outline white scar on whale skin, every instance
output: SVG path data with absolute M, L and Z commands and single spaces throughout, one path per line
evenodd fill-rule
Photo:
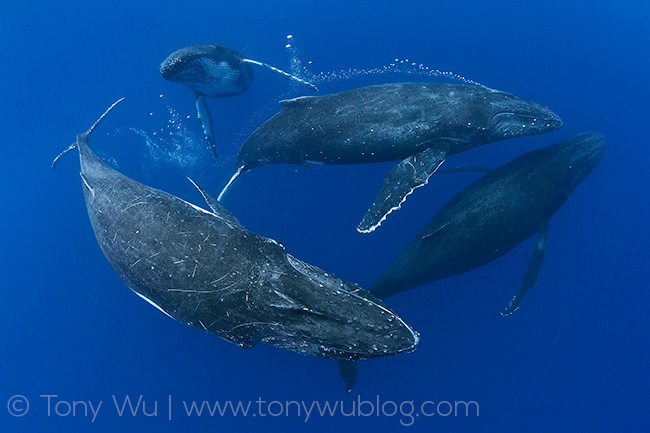
M 86 178 L 83 174 L 84 173 L 80 173 L 80 176 L 84 184 L 92 194 L 92 199 L 94 199 L 95 195 L 95 193 L 93 189 L 89 184 Z
M 430 178 L 438 169 L 444 162 L 444 159 L 438 166 L 434 172 L 429 175 L 423 183 L 412 188 L 404 197 L 397 206 L 392 207 L 391 209 L 386 212 L 383 216 L 376 224 L 372 226 L 367 229 L 361 229 L 357 228 L 357 231 L 361 233 L 366 234 L 370 233 L 377 229 L 387 218 L 389 214 L 396 210 L 400 209 L 402 204 L 406 201 L 408 196 L 412 194 L 414 190 L 423 186 L 427 185 Z

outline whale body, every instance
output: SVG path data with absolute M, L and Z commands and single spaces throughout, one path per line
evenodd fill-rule
M 328 95 L 303 97 L 282 101 L 282 110 L 258 128 L 242 145 L 237 155 L 237 171 L 229 185 L 241 174 L 260 166 L 281 163 L 304 165 L 325 164 L 353 164 L 401 160 L 389 174 L 375 200 L 364 216 L 357 230 L 364 233 L 374 231 L 391 211 L 396 210 L 414 189 L 427 183 L 429 178 L 448 156 L 488 143 L 509 138 L 549 132 L 562 126 L 562 120 L 545 106 L 511 94 L 474 85 L 441 83 L 393 83 L 355 89 Z
M 197 185 L 210 208 L 204 209 L 180 198 L 130 179 L 107 165 L 94 154 L 88 145 L 88 137 L 99 121 L 86 132 L 78 135 L 75 143 L 61 154 L 74 148 L 79 150 L 83 193 L 93 230 L 102 252 L 120 277 L 134 292 L 174 320 L 247 348 L 260 343 L 308 355 L 337 360 L 349 360 L 379 357 L 415 350 L 419 339 L 418 334 L 376 297 L 361 288 L 290 255 L 279 242 L 256 234 L 244 228 L 235 216 Z

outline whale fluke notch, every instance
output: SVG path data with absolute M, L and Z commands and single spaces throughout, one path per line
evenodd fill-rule
M 88 136 L 112 109 L 119 103 L 123 101 L 126 97 L 122 97 L 111 105 L 96 121 L 86 132 L 81 135 Z M 64 155 L 77 147 L 77 142 L 75 142 L 56 156 L 51 165 L 51 168 L 54 170 L 59 159 Z

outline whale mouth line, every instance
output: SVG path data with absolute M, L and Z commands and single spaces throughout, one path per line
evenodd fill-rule
M 508 111 L 502 111 L 493 116 L 489 121 L 488 132 L 489 139 L 494 141 L 512 137 L 530 135 L 548 132 L 562 127 L 562 121 L 558 116 L 553 113 L 548 113 L 531 114 L 530 112 Z
M 503 111 L 494 115 L 490 121 L 490 124 L 493 124 L 499 121 L 503 117 L 509 116 L 524 119 L 529 119 L 535 122 L 549 122 L 561 125 L 562 123 L 561 119 L 556 115 L 546 116 L 541 116 L 528 113 L 524 112 L 512 111 Z

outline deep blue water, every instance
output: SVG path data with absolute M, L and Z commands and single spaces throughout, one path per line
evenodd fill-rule
M 1 290 L 0 431 L 280 431 L 308 429 L 318 431 L 374 429 L 378 431 L 645 431 L 650 422 L 650 376 L 648 262 L 650 198 L 648 134 L 650 57 L 650 6 L 644 2 L 494 2 L 342 1 L 316 2 L 128 1 L 93 2 L 72 0 L 19 2 L 0 4 L 0 130 L 2 134 Z M 481 269 L 397 295 L 387 303 L 423 335 L 416 352 L 363 363 L 355 390 L 345 394 L 334 363 L 261 346 L 246 350 L 176 323 L 135 296 L 119 279 L 98 248 L 85 211 L 75 155 L 64 158 L 53 173 L 49 162 L 119 97 L 127 98 L 93 134 L 90 145 L 126 175 L 202 205 L 199 195 L 184 178 L 188 173 L 216 195 L 234 172 L 234 156 L 245 135 L 276 111 L 281 95 L 295 96 L 289 83 L 259 68 L 247 94 L 209 102 L 225 158 L 215 163 L 203 145 L 190 89 L 162 80 L 157 66 L 172 51 L 188 44 L 214 42 L 242 50 L 246 56 L 287 69 L 290 63 L 285 46 L 287 34 L 293 34 L 303 64 L 311 73 L 380 67 L 400 58 L 445 70 L 545 104 L 562 117 L 565 127 L 549 134 L 494 143 L 450 158 L 449 165 L 501 165 L 522 153 L 591 129 L 607 135 L 608 149 L 600 165 L 551 220 L 547 257 L 538 282 L 519 311 L 505 320 L 498 314 L 514 293 L 526 268 L 534 238 Z M 294 256 L 367 287 L 446 201 L 477 177 L 468 173 L 439 177 L 417 193 L 373 235 L 363 236 L 353 230 L 392 164 L 305 168 L 267 166 L 242 177 L 223 202 L 249 229 L 282 242 Z M 186 416 L 182 402 L 248 401 L 283 402 L 345 402 L 380 402 L 477 401 L 480 415 L 416 417 L 405 415 L 360 417 L 297 415 L 295 408 L 278 416 Z M 434 79 L 397 74 L 321 83 L 323 94 L 381 82 Z M 158 416 L 117 415 L 112 398 L 144 397 L 149 413 L 158 401 Z M 93 424 L 77 403 L 75 415 L 65 416 L 67 401 L 104 401 Z M 15 394 L 29 398 L 29 410 L 22 418 L 10 415 L 7 404 Z M 280 402 L 264 409 L 279 413 Z M 149 135 L 149 143 L 132 130 Z M 172 397 L 172 420 L 167 410 Z

